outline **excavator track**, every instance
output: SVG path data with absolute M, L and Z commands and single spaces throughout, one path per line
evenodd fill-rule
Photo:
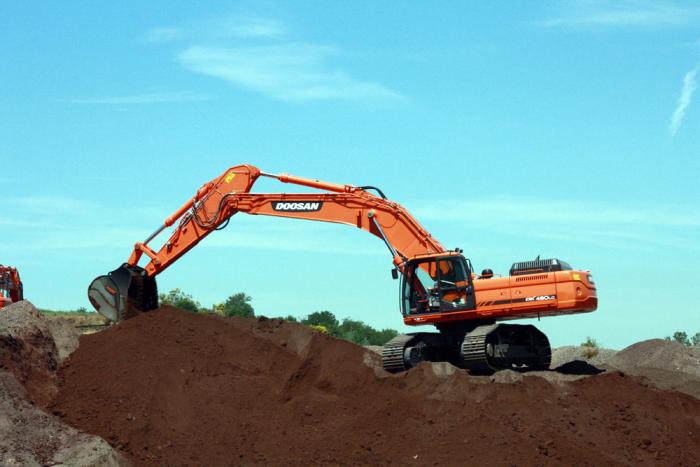
M 492 324 L 480 326 L 465 335 L 460 348 L 460 358 L 462 367 L 476 373 L 490 373 L 504 369 L 510 369 L 522 371 L 547 370 L 551 361 L 551 349 L 547 337 L 533 325 Z
M 404 372 L 410 368 L 405 359 L 405 351 L 411 341 L 415 340 L 416 335 L 400 334 L 392 339 L 383 346 L 382 353 L 382 363 L 385 370 L 392 373 Z
M 465 369 L 479 373 L 496 371 L 498 369 L 491 366 L 488 361 L 488 349 L 487 338 L 492 331 L 498 326 L 496 325 L 486 325 L 477 327 L 473 331 L 466 334 L 460 348 L 460 354 L 461 366 Z
M 530 325 L 498 324 L 487 324 L 478 326 L 465 334 L 444 333 L 418 333 L 398 335 L 384 346 L 382 352 L 383 367 L 387 372 L 396 373 L 406 371 L 424 361 L 446 361 L 477 374 L 489 374 L 505 369 L 524 371 L 545 370 L 549 368 L 551 357 L 549 342 L 545 335 L 534 326 Z

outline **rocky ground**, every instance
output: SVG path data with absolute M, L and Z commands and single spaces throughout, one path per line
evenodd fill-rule
M 377 353 L 327 336 L 300 325 L 269 319 L 228 319 L 165 307 L 79 339 L 70 325 L 51 323 L 22 301 L 0 312 L 0 459 L 3 465 L 315 465 L 700 465 L 700 352 L 664 340 L 643 341 L 619 352 L 602 350 L 585 365 L 579 348 L 562 348 L 554 352 L 553 363 L 560 370 L 523 374 L 503 370 L 490 377 L 472 376 L 448 364 L 425 364 L 398 376 L 383 372 Z M 591 367 L 607 370 L 591 376 Z
M 128 460 L 100 437 L 83 433 L 42 409 L 58 394 L 58 368 L 78 346 L 79 333 L 69 322 L 58 320 L 48 320 L 26 300 L 3 309 L 0 313 L 0 465 L 34 466 L 53 465 L 78 466 L 105 466 L 130 465 Z

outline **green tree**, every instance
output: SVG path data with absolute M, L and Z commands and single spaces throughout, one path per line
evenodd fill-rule
M 397 330 L 386 328 L 379 331 L 377 331 L 372 343 L 371 341 L 369 345 L 383 345 L 387 343 L 387 342 L 395 337 L 399 334 Z
M 235 316 L 244 317 L 255 317 L 254 309 L 249 302 L 253 299 L 242 291 L 231 296 L 223 303 L 222 312 L 224 316 L 231 317 Z
M 691 339 L 692 345 L 696 346 L 700 346 L 700 332 L 697 332 Z
M 308 315 L 300 321 L 291 315 L 280 319 L 296 322 L 309 326 L 335 337 L 353 342 L 360 345 L 383 345 L 399 333 L 392 329 L 387 329 L 377 330 L 363 322 L 346 318 L 341 323 L 331 311 L 317 311 Z
M 686 332 L 680 331 L 678 331 L 673 334 L 672 340 L 673 340 L 681 344 L 686 346 L 690 346 L 690 341 Z
M 375 329 L 363 322 L 349 319 L 344 319 L 337 329 L 338 337 L 345 339 L 360 345 L 383 345 L 389 340 L 397 335 L 397 331 L 390 329 L 384 329 L 380 331 Z
M 329 334 L 337 337 L 338 336 L 337 332 L 339 324 L 339 322 L 333 313 L 329 311 L 318 311 L 308 315 L 306 318 L 302 320 L 302 324 L 309 325 L 324 326 L 328 330 Z
M 165 294 L 159 294 L 159 301 L 161 305 L 171 305 L 188 311 L 195 312 L 195 313 L 200 311 L 201 305 L 193 299 L 191 295 L 183 293 L 178 287 Z
M 372 328 L 360 321 L 353 320 L 346 318 L 338 328 L 338 337 L 345 339 L 360 345 L 369 345 L 369 339 Z
M 295 317 L 291 315 L 287 315 L 286 317 L 281 317 L 277 318 L 280 319 L 291 322 L 297 323 L 298 321 L 299 320 Z

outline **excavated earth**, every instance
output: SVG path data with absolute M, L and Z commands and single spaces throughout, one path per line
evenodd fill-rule
M 19 302 L 0 312 L 0 465 L 126 466 L 133 465 L 528 465 L 700 465 L 700 350 L 656 340 L 641 342 L 596 362 L 605 372 L 576 358 L 580 352 L 568 349 L 558 357 L 559 371 L 522 374 L 504 370 L 490 377 L 472 376 L 448 364 L 424 364 L 406 373 L 392 376 L 383 371 L 377 353 L 293 323 L 267 319 L 227 319 L 212 315 L 197 315 L 167 306 L 82 338 L 65 322 L 49 322 L 27 302 Z
M 196 315 L 167 306 L 94 334 L 81 337 L 79 346 L 59 372 L 59 390 L 47 408 L 67 424 L 102 438 L 137 465 L 422 465 L 700 465 L 700 400 L 688 394 L 655 388 L 651 379 L 614 370 L 586 377 L 548 372 L 526 375 L 505 371 L 490 377 L 474 377 L 447 364 L 424 364 L 404 374 L 390 375 L 382 371 L 377 354 L 295 324 L 271 319 L 227 319 L 210 315 Z

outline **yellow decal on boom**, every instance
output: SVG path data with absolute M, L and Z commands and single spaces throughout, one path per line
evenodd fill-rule
M 233 172 L 231 172 L 226 175 L 225 180 L 226 183 L 230 183 L 232 181 L 236 174 Z
M 574 280 L 580 281 L 581 279 L 580 274 L 575 273 L 573 274 L 572 275 Z

